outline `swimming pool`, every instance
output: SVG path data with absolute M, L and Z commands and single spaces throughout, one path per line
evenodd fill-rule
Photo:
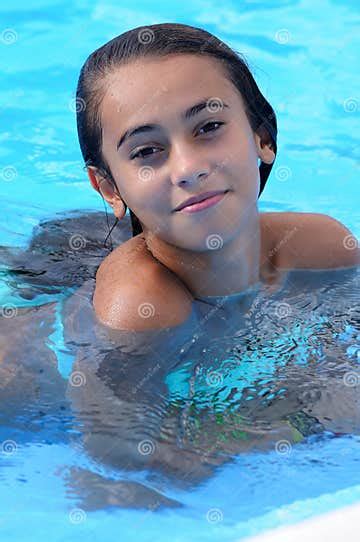
M 245 300 L 240 295 L 219 309 L 200 302 L 180 333 L 145 334 L 141 345 L 129 334 L 109 334 L 93 320 L 89 299 L 93 286 L 92 273 L 107 252 L 101 245 L 108 232 L 103 206 L 85 177 L 76 135 L 74 94 L 79 70 L 88 53 L 105 41 L 133 26 L 173 20 L 207 28 L 246 55 L 259 85 L 276 110 L 279 124 L 278 157 L 259 204 L 260 211 L 322 212 L 339 219 L 359 238 L 356 126 L 359 106 L 355 93 L 356 3 L 273 1 L 271 9 L 260 2 L 227 3 L 193 2 L 190 8 L 174 1 L 170 7 L 143 2 L 118 6 L 116 2 L 41 2 L 1 6 L 2 129 L 0 187 L 4 211 L 0 217 L 2 294 L 0 385 L 0 532 L 5 540 L 112 540 L 116 534 L 123 540 L 169 540 L 236 540 L 360 501 L 359 444 L 359 270 L 347 273 L 294 273 L 285 279 L 282 289 L 270 297 L 261 289 Z M 112 237 L 117 244 L 131 235 L 128 221 Z M 68 299 L 77 292 L 80 304 L 74 316 Z M 236 305 L 245 317 L 230 315 Z

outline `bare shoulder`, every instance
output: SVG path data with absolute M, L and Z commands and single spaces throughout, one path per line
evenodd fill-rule
M 102 263 L 98 270 L 96 277 L 96 286 L 93 298 L 93 305 L 97 318 L 104 324 L 114 329 L 139 331 L 172 327 L 182 324 L 190 316 L 192 309 L 192 296 L 183 283 L 155 259 L 147 249 L 144 239 L 141 234 L 129 240 L 113 251 Z
M 187 320 L 192 310 L 193 297 L 184 284 L 169 270 L 155 259 L 148 250 L 143 235 L 139 234 L 115 249 L 101 264 L 96 275 L 96 286 L 93 298 L 93 304 L 97 318 L 103 323 L 114 329 L 131 330 L 137 331 L 177 326 Z M 260 214 L 262 246 L 261 251 L 261 265 L 265 275 L 266 268 L 289 269 L 322 269 L 352 267 L 360 264 L 360 252 L 357 241 L 350 231 L 340 222 L 328 215 L 317 213 L 285 212 L 268 212 Z
M 337 220 L 329 215 L 318 213 L 286 212 L 275 212 L 273 213 L 265 213 L 267 226 L 273 233 L 273 246 L 271 250 L 277 268 L 296 269 L 294 268 L 313 269 L 346 268 L 360 265 L 360 251 L 357 240 L 350 230 Z

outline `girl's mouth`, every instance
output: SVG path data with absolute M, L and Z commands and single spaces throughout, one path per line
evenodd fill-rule
M 178 212 L 193 213 L 199 212 L 200 211 L 211 207 L 215 205 L 224 198 L 225 195 L 227 194 L 228 190 L 224 192 L 225 193 L 215 195 L 208 198 L 202 201 L 197 203 L 191 204 L 179 210 Z

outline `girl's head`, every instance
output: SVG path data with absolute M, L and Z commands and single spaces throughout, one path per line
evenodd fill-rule
M 122 218 L 129 206 L 133 235 L 147 231 L 176 246 L 196 250 L 203 246 L 204 232 L 217 232 L 225 239 L 239 229 L 248 211 L 253 208 L 265 185 L 275 159 L 277 130 L 275 113 L 260 91 L 244 60 L 224 43 L 207 31 L 186 25 L 165 23 L 135 28 L 115 38 L 91 54 L 81 69 L 77 90 L 77 126 L 80 145 L 91 183 L 111 205 L 117 218 Z M 173 210 L 189 197 L 213 190 L 229 190 L 220 203 L 206 211 L 189 214 Z

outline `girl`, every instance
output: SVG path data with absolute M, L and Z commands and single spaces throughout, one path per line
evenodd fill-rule
M 77 123 L 80 146 L 91 184 L 112 207 L 117 221 L 122 219 L 129 207 L 134 237 L 120 246 L 105 259 L 98 269 L 93 303 L 98 320 L 112 328 L 142 330 L 178 325 L 190 316 L 192 302 L 197 299 L 245 293 L 256 284 L 277 282 L 283 269 L 350 267 L 360 263 L 360 252 L 348 229 L 331 217 L 316 213 L 258 213 L 257 201 L 264 188 L 276 156 L 277 125 L 274 110 L 261 93 L 244 60 L 224 43 L 207 31 L 186 25 L 165 23 L 135 28 L 115 38 L 91 54 L 81 69 L 77 91 Z

